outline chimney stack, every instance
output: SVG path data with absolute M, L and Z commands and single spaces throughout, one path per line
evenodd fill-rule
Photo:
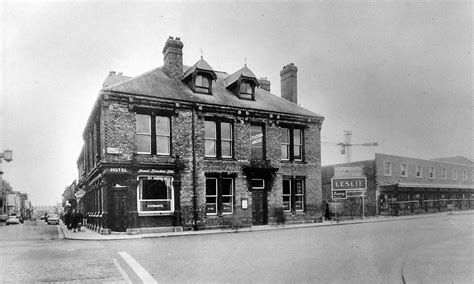
M 182 54 L 183 44 L 179 37 L 174 38 L 170 36 L 166 42 L 163 49 L 164 61 L 164 65 L 163 69 L 166 74 L 171 78 L 176 79 L 181 79 L 183 75 L 183 61 L 182 57 L 183 53 Z
M 292 63 L 289 64 L 283 67 L 282 71 L 280 72 L 281 82 L 281 97 L 287 100 L 296 104 L 297 104 L 297 74 L 298 68 Z
M 260 83 L 260 88 L 269 92 L 270 92 L 270 81 L 266 78 L 268 77 L 266 77 L 258 79 L 259 85 Z

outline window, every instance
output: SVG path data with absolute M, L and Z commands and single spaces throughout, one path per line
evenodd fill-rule
M 441 178 L 443 179 L 447 179 L 447 168 L 442 168 L 441 173 Z
M 264 135 L 263 126 L 259 126 L 253 125 L 250 128 L 250 132 L 251 154 L 251 159 L 256 160 L 262 160 L 265 158 L 264 151 Z
M 229 158 L 233 158 L 233 128 L 232 124 L 227 122 L 205 121 L 205 157 Z
M 407 171 L 407 165 L 406 163 L 403 163 L 401 164 L 400 165 L 401 176 L 403 177 L 407 177 L 408 176 Z
M 174 193 L 173 186 L 173 178 L 168 176 L 139 176 L 138 195 L 138 209 L 139 213 L 170 213 L 174 212 L 174 206 L 173 197 Z
M 418 178 L 422 178 L 422 166 L 418 165 L 416 167 L 416 177 Z
M 225 177 L 222 178 L 218 177 L 206 177 L 206 214 L 208 215 L 233 214 L 233 186 L 234 182 L 233 178 L 229 178 Z
M 300 211 L 304 211 L 304 206 L 305 190 L 304 179 L 300 178 L 284 177 L 283 180 L 283 190 L 282 194 L 283 200 L 284 211 L 291 212 Z
M 385 177 L 386 176 L 391 176 L 392 174 L 392 166 L 391 162 L 384 162 L 384 166 L 383 168 Z
M 243 99 L 253 100 L 253 88 L 251 84 L 247 82 L 241 82 L 239 88 L 239 97 Z
M 457 169 L 453 169 L 452 175 L 452 179 L 455 180 L 457 180 L 457 174 L 458 176 Z
M 137 114 L 136 121 L 137 137 L 136 135 L 137 145 L 137 153 L 142 154 L 148 154 L 169 155 L 170 153 L 171 131 L 170 118 L 165 116 L 158 116 L 141 114 Z
M 195 92 L 210 94 L 211 86 L 210 79 L 202 75 L 197 75 L 195 78 Z
M 429 177 L 430 179 L 434 179 L 435 177 L 435 167 L 430 166 L 429 169 Z
M 468 179 L 468 175 L 466 170 L 463 170 L 463 181 L 466 181 Z
M 281 155 L 282 160 L 290 160 L 303 161 L 304 141 L 304 134 L 302 129 L 281 128 Z

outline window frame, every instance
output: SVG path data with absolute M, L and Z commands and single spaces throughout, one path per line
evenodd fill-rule
M 199 73 L 201 72 L 197 73 L 196 74 L 193 79 L 194 91 L 195 93 L 208 94 L 212 94 L 212 82 L 211 78 L 210 78 L 203 73 Z M 198 85 L 198 78 L 202 78 L 201 81 L 202 82 L 204 81 L 202 80 L 207 80 L 208 86 L 208 87 L 203 86 L 205 85 Z
M 388 161 L 384 161 L 383 168 L 383 172 L 384 176 L 392 176 L 392 162 Z
M 441 178 L 445 180 L 447 179 L 447 168 L 445 167 L 444 166 L 441 170 Z
M 401 163 L 400 166 L 400 173 L 401 177 L 408 177 L 408 164 L 406 163 Z
M 452 175 L 452 180 L 457 180 L 458 178 L 458 173 L 457 168 L 453 168 Z
M 301 176 L 295 176 L 297 177 L 289 176 L 282 176 L 282 200 L 284 207 L 284 212 L 293 213 L 301 212 L 305 212 L 306 208 L 306 178 Z M 297 201 L 296 200 L 299 195 L 301 198 L 301 209 L 296 209 L 296 205 Z M 298 182 L 301 182 L 302 189 L 302 193 L 298 194 L 296 189 Z M 289 191 L 291 192 L 285 194 L 284 191 L 285 186 L 285 181 L 287 181 L 289 185 Z M 285 202 L 289 202 L 288 209 L 285 209 Z M 284 201 L 285 197 L 289 197 L 289 201 Z
M 468 177 L 467 170 L 463 170 L 463 179 L 461 180 L 466 181 L 468 180 Z
M 174 180 L 173 176 L 167 175 L 138 175 L 137 178 L 138 183 L 137 188 L 137 198 L 136 196 L 137 204 L 137 211 L 140 216 L 147 216 L 166 215 L 170 215 L 174 214 L 175 208 L 175 197 Z M 141 198 L 143 194 L 143 180 L 165 180 L 169 182 L 170 190 L 170 198 L 164 199 L 145 199 Z M 145 201 L 149 201 L 153 202 L 166 201 L 170 202 L 170 210 L 163 210 L 148 211 L 142 210 L 141 202 Z
M 238 96 L 240 99 L 249 100 L 255 100 L 255 84 L 248 80 L 241 80 L 238 84 L 237 88 Z M 251 92 L 250 93 L 246 92 L 242 92 L 242 86 L 246 85 L 249 87 L 245 89 L 248 91 L 250 89 Z
M 255 124 L 251 124 L 250 127 L 250 159 L 253 160 L 266 160 L 266 140 L 265 125 Z M 262 139 L 261 140 L 261 146 L 258 147 L 259 148 L 261 147 L 261 150 L 262 156 L 260 159 L 253 156 L 254 151 L 252 150 L 258 148 L 252 144 L 252 130 L 253 130 L 258 127 L 260 131 L 261 129 L 261 138 L 257 136 L 254 140 Z M 258 143 L 257 141 L 256 144 Z
M 423 167 L 420 165 L 416 165 L 415 168 L 415 177 L 418 178 L 422 178 L 423 176 Z M 418 170 L 419 168 L 419 172 Z
M 225 120 L 219 120 L 207 119 L 203 121 L 205 126 L 204 129 L 204 138 L 205 142 L 204 149 L 204 155 L 206 159 L 233 159 L 235 154 L 234 148 L 235 140 L 234 129 L 234 125 L 233 121 Z M 206 130 L 206 123 L 213 123 L 215 127 L 214 126 L 215 133 L 215 137 L 207 137 Z M 214 141 L 215 145 L 215 152 L 212 156 L 207 154 L 207 145 L 206 141 Z M 223 139 L 223 134 L 222 130 L 223 130 L 222 124 L 228 124 L 230 128 L 230 139 Z M 230 144 L 229 151 L 230 149 L 230 155 L 223 155 L 223 142 Z
M 206 182 L 205 195 L 205 214 L 208 216 L 215 216 L 230 215 L 234 214 L 235 192 L 235 177 L 227 175 L 223 175 L 219 174 L 218 175 L 206 174 L 205 178 Z M 215 195 L 208 195 L 208 180 L 214 180 L 216 188 L 215 189 Z M 224 194 L 224 180 L 228 180 L 231 187 L 230 190 L 230 194 Z M 224 198 L 230 198 L 230 203 L 230 207 L 231 211 L 224 211 L 224 205 L 229 203 L 229 202 L 224 202 Z M 215 212 L 208 212 L 207 207 L 208 204 L 215 204 Z M 208 203 L 208 198 L 214 198 L 216 203 Z
M 280 127 L 280 147 L 281 155 L 280 160 L 284 162 L 305 162 L 305 132 L 303 127 L 285 126 Z M 300 131 L 300 144 L 295 145 L 295 130 Z M 286 135 L 289 139 L 289 143 L 287 142 L 283 143 L 282 137 L 283 133 L 281 132 L 286 128 Z M 294 152 L 296 146 L 300 148 L 300 157 L 296 157 Z M 283 147 L 287 148 L 288 157 L 283 158 Z
M 429 173 L 428 175 L 430 179 L 435 179 L 436 177 L 436 170 L 434 166 L 429 166 Z
M 137 150 L 137 154 L 149 155 L 166 156 L 170 156 L 172 153 L 172 120 L 169 115 L 151 112 L 151 113 L 136 112 L 136 123 L 135 127 L 136 131 L 136 135 L 135 139 Z M 150 133 L 138 133 L 138 116 L 147 117 Z M 138 136 L 145 136 L 145 135 L 149 137 L 149 151 L 145 152 L 141 151 L 138 151 Z M 157 128 L 158 125 L 157 120 L 158 118 L 165 118 L 167 121 L 168 133 L 164 134 L 163 133 L 157 134 Z M 167 152 L 159 152 L 158 146 L 158 139 L 163 137 L 167 137 Z

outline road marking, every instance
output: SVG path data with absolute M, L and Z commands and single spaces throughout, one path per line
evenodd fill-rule
M 113 262 L 119 271 L 122 276 L 122 277 L 127 284 L 133 284 L 133 283 L 126 272 L 125 271 L 121 266 L 117 260 L 118 259 L 113 258 Z
M 131 256 L 126 252 L 122 251 L 123 252 L 119 252 L 119 254 L 127 263 L 134 271 L 141 280 L 145 283 L 158 283 L 138 262 Z

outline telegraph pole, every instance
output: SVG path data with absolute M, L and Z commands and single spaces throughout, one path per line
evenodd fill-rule
M 356 144 L 352 144 L 351 141 L 352 132 L 351 130 L 348 130 L 344 131 L 345 138 L 345 142 L 343 143 L 338 143 L 337 145 L 341 146 L 341 154 L 346 155 L 346 163 L 350 163 L 352 154 L 351 147 L 354 146 L 361 146 L 365 147 L 372 146 L 378 146 L 378 142 L 366 143 Z

